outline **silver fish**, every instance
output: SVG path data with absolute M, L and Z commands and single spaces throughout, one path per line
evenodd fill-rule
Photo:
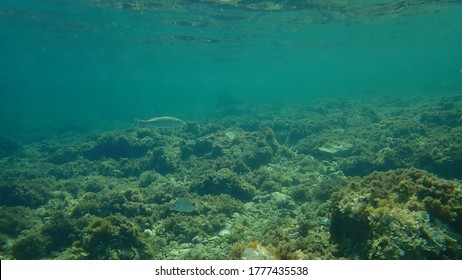
M 172 210 L 180 212 L 184 212 L 189 213 L 193 212 L 195 207 L 195 203 L 189 199 L 184 197 L 180 198 L 178 198 L 175 202 L 172 207 Z
M 140 125 L 146 125 L 153 128 L 174 128 L 182 126 L 185 122 L 183 120 L 173 117 L 167 116 L 163 116 L 161 117 L 156 117 L 146 120 L 139 119 L 135 119 L 136 122 Z

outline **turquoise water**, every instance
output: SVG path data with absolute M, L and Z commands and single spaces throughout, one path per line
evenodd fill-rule
M 0 2 L 0 259 L 462 259 L 462 1 L 443 1 L 257 0 L 74 0 L 33 0 Z
M 462 6 L 460 1 L 421 1 L 417 4 L 394 1 L 355 1 L 354 5 L 341 1 L 328 7 L 320 6 L 305 10 L 303 3 L 323 3 L 323 1 L 289 1 L 291 5 L 283 10 L 245 9 L 244 4 L 259 1 L 242 1 L 241 6 L 223 5 L 211 0 L 206 4 L 190 4 L 197 1 L 125 1 L 140 5 L 121 8 L 124 1 L 55 1 L 51 0 L 17 1 L 2 0 L 0 6 L 0 59 L 2 63 L 0 74 L 0 134 L 14 136 L 34 133 L 55 126 L 79 125 L 83 127 L 108 129 L 126 127 L 134 117 L 149 117 L 168 114 L 193 121 L 205 115 L 221 103 L 234 100 L 262 104 L 288 104 L 335 97 L 351 98 L 370 95 L 429 96 L 458 92 L 462 87 Z M 158 6 L 148 3 L 184 3 Z M 402 3 L 395 8 L 383 4 Z

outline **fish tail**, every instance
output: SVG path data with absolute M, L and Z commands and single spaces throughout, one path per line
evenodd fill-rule
M 133 118 L 133 120 L 136 124 L 138 126 L 142 126 L 144 122 L 142 119 L 137 118 Z

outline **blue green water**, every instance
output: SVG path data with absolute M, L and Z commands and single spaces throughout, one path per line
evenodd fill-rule
M 125 1 L 139 6 L 126 9 L 119 8 L 124 1 L 1 0 L 0 8 L 0 134 L 13 137 L 40 134 L 52 127 L 69 127 L 73 126 L 106 129 L 130 126 L 134 117 L 150 117 L 162 115 L 175 115 L 187 120 L 198 119 L 228 100 L 264 104 L 287 104 L 335 97 L 352 98 L 371 95 L 432 96 L 457 92 L 462 89 L 462 6 L 460 1 L 366 1 L 329 1 L 343 3 L 338 6 L 297 9 L 297 2 L 306 3 L 311 1 L 289 1 L 293 7 L 282 10 L 258 10 L 216 3 L 198 4 L 194 1 L 163 1 L 163 6 L 147 5 L 161 1 Z M 388 7 L 390 3 L 402 3 L 395 8 Z
M 0 259 L 462 259 L 462 1 L 390 0 L 61 0 L 0 0 Z

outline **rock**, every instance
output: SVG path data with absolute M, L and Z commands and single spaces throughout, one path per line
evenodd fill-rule
M 149 229 L 145 229 L 143 232 L 144 235 L 148 237 L 150 237 L 154 236 L 154 235 L 153 231 Z
M 354 146 L 350 143 L 340 142 L 332 142 L 328 143 L 325 143 L 322 147 L 318 147 L 318 151 L 326 155 L 341 156 L 347 156 L 351 155 L 351 151 L 353 147 Z
M 203 242 L 203 238 L 200 236 L 198 235 L 194 237 L 191 241 L 191 243 L 196 244 L 201 243 Z
M 296 207 L 296 205 L 292 199 L 289 195 L 278 192 L 273 192 L 271 195 L 272 199 L 275 203 L 275 204 L 278 208 L 291 209 L 295 209 Z
M 224 229 L 220 231 L 218 235 L 221 237 L 225 237 L 230 235 L 231 233 L 228 229 Z

